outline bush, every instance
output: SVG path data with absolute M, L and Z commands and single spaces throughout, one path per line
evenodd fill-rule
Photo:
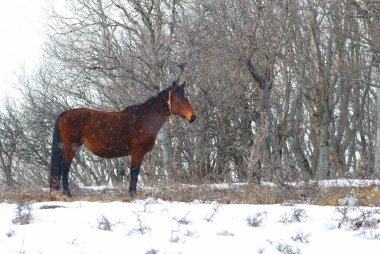
M 281 222 L 285 224 L 288 224 L 296 222 L 303 222 L 303 220 L 307 218 L 306 210 L 298 208 L 294 208 L 293 210 L 292 208 L 292 213 L 290 216 L 287 214 L 282 215 L 280 219 L 280 223 Z
M 108 231 L 112 231 L 112 225 L 108 219 L 103 215 L 102 216 L 99 220 L 98 218 L 98 229 Z
M 262 224 L 263 220 L 267 213 L 265 212 L 259 212 L 261 213 L 257 213 L 252 216 L 248 216 L 246 219 L 248 226 L 253 227 L 258 227 Z
M 15 213 L 15 217 L 12 221 L 13 224 L 24 225 L 29 224 L 31 223 L 33 219 L 32 212 L 32 204 L 28 202 L 22 201 L 20 201 L 16 203 Z

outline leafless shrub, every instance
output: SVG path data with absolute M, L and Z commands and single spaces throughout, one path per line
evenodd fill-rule
M 265 249 L 263 248 L 258 249 L 258 252 L 256 253 L 260 254 L 264 254 L 265 253 Z
M 349 212 L 352 208 L 350 207 L 345 206 L 341 207 L 336 207 L 335 211 L 339 213 L 342 216 L 338 225 L 338 228 L 341 228 L 343 224 L 345 224 L 349 219 L 349 215 L 348 217 Z
M 184 233 L 184 236 L 191 237 L 195 236 L 195 232 L 189 230 L 185 230 L 187 231 Z
M 183 225 L 187 225 L 191 224 L 191 221 L 187 219 L 187 217 L 189 213 L 185 214 L 183 217 L 179 218 L 173 217 L 173 218 L 178 224 Z
M 278 243 L 277 243 L 276 247 L 277 251 L 281 252 L 279 253 L 290 254 L 300 254 L 301 252 L 299 248 L 296 248 L 288 244 L 287 244 L 280 242 Z
M 12 221 L 13 224 L 24 225 L 29 224 L 31 223 L 33 219 L 32 212 L 32 204 L 28 202 L 22 201 L 18 201 L 20 202 L 17 202 L 15 210 L 15 217 Z
M 288 224 L 296 222 L 303 222 L 303 220 L 307 218 L 307 215 L 305 210 L 300 208 L 296 208 L 292 209 L 292 212 L 290 216 L 287 214 L 282 215 L 280 219 L 280 223 L 281 222 L 285 224 Z
M 298 248 L 296 248 L 288 244 L 281 242 L 273 242 L 269 240 L 267 240 L 271 245 L 275 247 L 278 252 L 286 254 L 297 254 L 301 253 L 300 249 Z M 261 249 L 260 248 L 259 253 L 263 253 L 263 249 Z
M 151 205 L 159 203 L 157 201 L 157 200 L 150 198 L 146 200 L 145 201 L 143 205 L 143 212 L 148 212 L 148 210 Z
M 336 211 L 342 215 L 338 224 L 338 228 L 345 228 L 349 230 L 368 229 L 376 229 L 378 224 L 380 223 L 380 219 L 375 216 L 380 214 L 380 209 L 363 209 L 359 207 L 336 207 Z
M 304 243 L 306 244 L 310 242 L 310 239 L 309 239 L 311 235 L 310 234 L 306 234 L 302 232 L 298 232 L 290 238 L 292 239 L 292 240 L 296 242 Z
M 108 219 L 103 215 L 102 214 L 101 218 L 98 219 L 98 229 L 108 231 L 112 231 L 112 225 Z
M 171 238 L 168 240 L 173 243 L 177 243 L 180 241 L 180 237 L 179 239 L 178 235 L 173 234 L 173 233 L 172 231 Z
M 6 235 L 8 238 L 9 238 L 15 235 L 15 231 L 13 230 L 11 230 L 7 232 Z
M 219 203 L 214 203 L 214 205 L 211 213 L 204 218 L 204 220 L 206 220 L 208 222 L 212 222 L 215 216 L 218 212 L 220 210 L 221 206 Z
M 246 219 L 248 226 L 253 227 L 258 227 L 262 224 L 264 217 L 268 214 L 265 212 L 259 212 L 261 213 L 257 213 L 252 216 L 248 216 Z
M 130 231 L 129 234 L 135 233 L 135 232 L 139 233 L 143 235 L 151 230 L 151 228 L 144 225 L 140 214 L 136 214 L 137 216 L 137 227 Z
M 153 249 L 146 251 L 146 254 L 157 254 L 160 252 L 156 249 Z
M 380 232 L 378 230 L 374 229 L 369 229 L 371 230 L 367 230 L 360 233 L 360 236 L 366 239 L 371 240 L 380 240 Z
M 371 209 L 367 210 L 367 209 L 358 208 L 358 209 L 360 212 L 359 216 L 355 219 L 354 220 L 354 224 L 356 228 L 357 229 L 361 228 L 368 229 L 376 229 L 379 223 L 380 223 L 380 219 L 375 217 L 377 216 L 375 215 L 380 215 L 380 209 Z

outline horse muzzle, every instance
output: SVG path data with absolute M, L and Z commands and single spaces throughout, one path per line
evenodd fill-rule
M 193 123 L 196 119 L 196 115 L 192 115 L 190 121 L 189 119 L 189 123 Z

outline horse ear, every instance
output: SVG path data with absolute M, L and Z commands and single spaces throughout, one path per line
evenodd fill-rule
M 185 80 L 181 86 L 184 88 L 185 88 L 186 82 Z
M 172 86 L 172 87 L 177 86 L 177 85 L 176 81 L 173 81 Z

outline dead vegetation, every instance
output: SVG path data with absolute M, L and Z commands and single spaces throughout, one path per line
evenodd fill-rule
M 137 195 L 137 199 L 153 198 L 171 201 L 192 202 L 195 200 L 202 202 L 217 201 L 218 203 L 227 204 L 233 203 L 238 204 L 297 204 L 302 203 L 320 205 L 326 205 L 337 206 L 342 198 L 352 197 L 358 201 L 356 205 L 365 206 L 380 206 L 380 186 L 376 185 L 361 187 L 323 187 L 317 184 L 308 184 L 296 186 L 290 186 L 286 185 L 278 186 L 266 186 L 251 184 L 242 185 L 238 186 L 232 185 L 228 188 L 217 188 L 212 185 L 207 184 L 196 186 L 189 185 L 173 184 L 175 185 L 155 186 L 152 188 L 138 189 Z M 82 189 L 78 188 L 73 191 L 74 195 L 70 198 L 63 196 L 59 193 L 49 193 L 48 191 L 37 188 L 20 187 L 18 188 L 2 188 L 0 194 L 0 202 L 31 202 L 54 201 L 91 201 L 110 202 L 114 201 L 131 202 L 132 200 L 129 196 L 126 188 L 96 190 Z

